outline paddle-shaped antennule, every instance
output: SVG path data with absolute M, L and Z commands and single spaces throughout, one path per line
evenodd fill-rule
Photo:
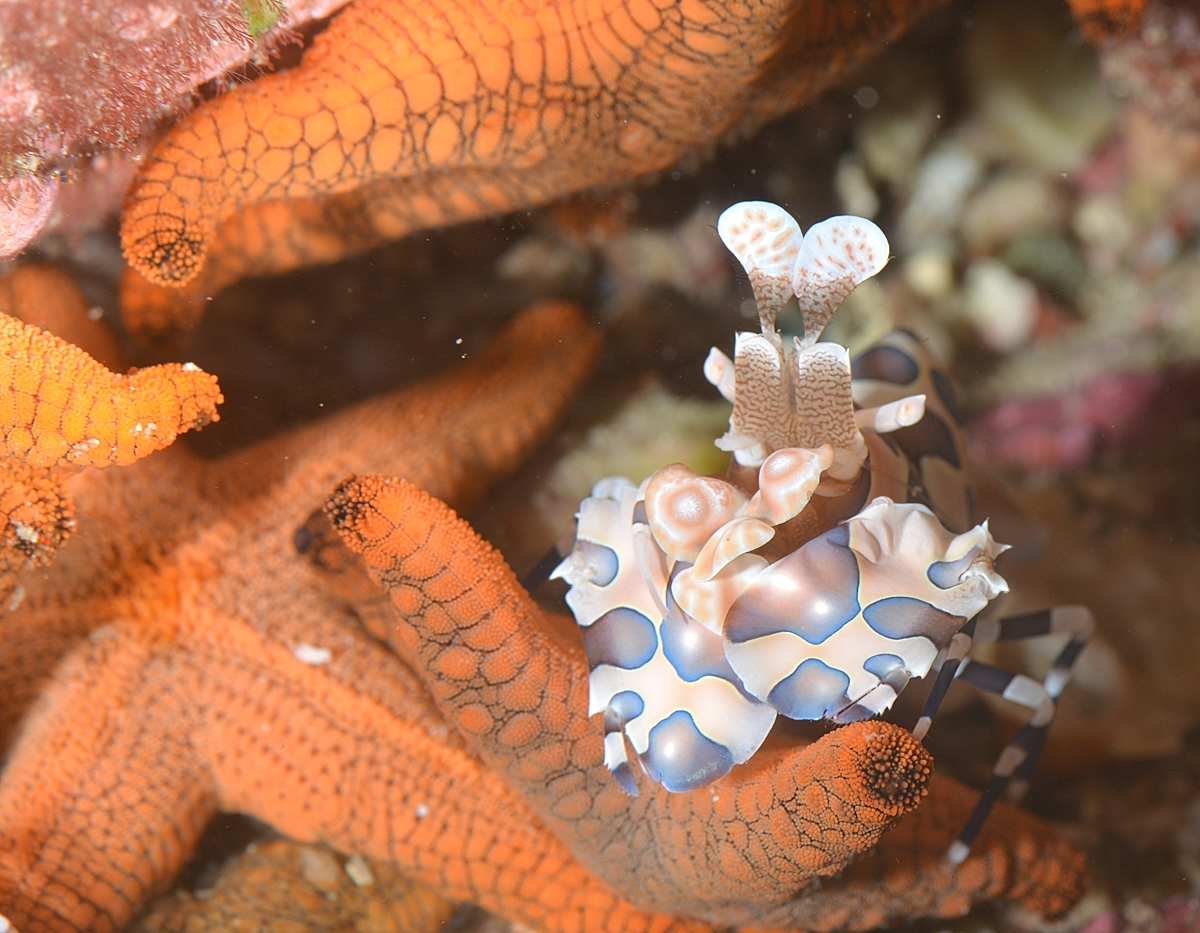
M 757 305 L 763 333 L 773 333 L 777 316 L 792 295 L 795 266 L 803 243 L 802 231 L 796 220 L 782 208 L 769 202 L 749 201 L 734 204 L 720 215 L 717 226 L 718 233 L 726 247 L 735 255 L 748 274 Z
M 792 283 L 803 316 L 805 332 L 800 345 L 807 347 L 812 346 L 843 300 L 857 285 L 881 271 L 888 261 L 890 246 L 884 233 L 871 221 L 853 215 L 839 215 L 815 224 L 804 237 L 795 264 Z

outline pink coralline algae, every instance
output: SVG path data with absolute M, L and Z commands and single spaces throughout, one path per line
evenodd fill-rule
M 58 188 L 57 180 L 21 177 L 0 181 L 0 261 L 7 260 L 19 253 L 47 221 L 54 207 Z
M 1006 400 L 986 410 L 972 423 L 969 448 L 973 460 L 989 464 L 1018 466 L 1031 470 L 1067 470 L 1084 465 L 1102 450 L 1131 448 L 1166 435 L 1182 415 L 1200 409 L 1200 373 L 1193 371 L 1179 373 L 1127 372 L 1099 376 L 1074 389 L 1055 395 Z
M 108 150 L 136 153 L 138 141 L 159 120 L 189 105 L 198 86 L 249 60 L 269 64 L 268 50 L 289 30 L 309 20 L 330 15 L 347 0 L 303 0 L 285 5 L 277 0 L 8 0 L 0 3 L 0 261 L 19 251 L 46 221 L 53 207 L 55 171 L 75 160 Z

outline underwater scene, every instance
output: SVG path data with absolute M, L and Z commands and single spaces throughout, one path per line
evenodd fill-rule
M 684 933 L 904 929 L 925 933 L 1195 933 L 1200 925 L 1200 8 L 1183 0 L 116 0 L 8 0 L 0 13 L 0 932 Z

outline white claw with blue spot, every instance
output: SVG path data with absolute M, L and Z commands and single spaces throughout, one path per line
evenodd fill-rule
M 566 600 L 580 625 L 589 662 L 589 713 L 604 715 L 605 762 L 623 788 L 635 795 L 637 791 L 624 742 L 629 741 L 646 773 L 672 791 L 687 791 L 711 782 L 751 756 L 763 742 L 775 719 L 775 711 L 747 695 L 726 659 L 720 635 L 706 629 L 677 608 L 668 586 L 669 559 L 649 533 L 642 492 L 630 483 L 608 481 L 580 506 L 576 546 L 554 573 L 572 584 Z
M 886 711 L 911 678 L 923 678 L 954 635 L 1008 585 L 994 570 L 993 560 L 1006 547 L 995 542 L 984 524 L 958 536 L 949 533 L 926 506 L 880 497 L 848 521 L 812 539 L 756 576 L 726 611 L 723 630 L 727 657 L 749 693 L 791 719 L 853 722 Z

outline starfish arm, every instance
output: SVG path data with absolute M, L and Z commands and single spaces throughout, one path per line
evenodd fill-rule
M 147 454 L 171 444 L 178 434 L 218 419 L 215 406 L 223 400 L 214 378 L 189 364 L 161 364 L 124 376 L 112 373 L 85 352 L 44 331 L 5 315 L 0 318 L 0 397 L 0 431 L 4 436 L 3 453 L 40 467 L 60 465 L 83 466 L 126 465 Z
M 706 152 L 730 130 L 745 131 L 791 108 L 833 81 L 838 72 L 895 36 L 939 0 L 869 4 L 864 14 L 848 12 L 844 4 L 759 0 L 744 6 L 717 0 L 652 5 L 646 0 L 599 0 L 586 4 L 483 0 L 451 9 L 430 0 L 398 7 L 383 0 L 360 0 L 318 37 L 300 67 L 235 90 L 190 115 L 157 147 L 126 202 L 122 239 L 128 260 L 148 282 L 127 278 L 124 290 L 130 323 L 151 333 L 195 321 L 205 296 L 246 274 L 275 274 L 302 263 L 330 262 L 411 231 L 547 203 L 563 195 L 664 169 L 694 152 Z M 147 286 L 182 286 L 200 276 L 202 284 L 174 296 Z
M 544 4 L 490 0 L 453 8 L 427 0 L 398 7 L 383 0 L 364 0 L 343 12 L 315 42 L 298 69 L 266 77 L 189 115 L 159 146 L 128 197 L 122 236 L 126 255 L 145 277 L 160 284 L 183 284 L 198 272 L 218 222 L 245 204 L 344 191 L 372 181 L 454 173 L 448 184 L 427 184 L 397 217 L 391 235 L 548 201 L 571 190 L 664 167 L 725 128 L 741 102 L 739 98 L 776 45 L 776 25 L 788 5 L 782 0 L 757 0 L 748 10 L 716 0 L 674 4 L 665 11 L 646 0 L 607 0 L 585 8 L 563 2 Z M 720 93 L 706 92 L 698 74 L 724 79 Z
M 0 911 L 22 932 L 119 929 L 179 869 L 216 807 L 252 814 L 301 841 L 326 841 L 340 849 L 391 860 L 452 899 L 476 902 L 549 933 L 604 929 L 620 933 L 702 933 L 705 927 L 633 908 L 582 867 L 507 785 L 428 718 L 396 716 L 359 684 L 338 683 L 322 666 L 301 662 L 293 651 L 244 625 L 214 614 L 191 613 L 173 629 L 156 622 L 123 623 L 101 632 L 61 666 L 39 712 L 31 718 L 0 785 Z M 361 636 L 341 648 L 359 655 L 360 679 L 392 678 L 400 662 L 382 650 L 362 654 Z M 186 609 L 192 596 L 187 587 L 175 596 Z
M 438 177 L 383 181 L 322 198 L 273 200 L 250 204 L 218 223 L 208 252 L 198 274 L 180 287 L 153 283 L 133 266 L 125 267 L 118 292 L 122 321 L 133 334 L 144 340 L 158 338 L 195 326 L 206 312 L 207 298 L 244 277 L 278 274 L 304 266 L 333 263 L 382 245 L 408 230 L 413 201 L 422 196 L 424 183 L 438 189 L 453 184 L 447 177 Z
M 445 724 L 392 715 L 356 685 L 337 684 L 318 666 L 301 664 L 291 652 L 245 627 L 222 627 L 219 640 L 200 632 L 192 651 L 205 657 L 208 674 L 200 691 L 207 708 L 196 743 L 210 765 L 222 808 L 249 813 L 299 841 L 324 841 L 339 849 L 391 860 L 450 899 L 474 902 L 547 933 L 602 929 L 622 933 L 701 933 L 705 926 L 637 909 L 620 898 L 600 879 L 586 871 L 509 786 L 462 745 L 444 740 Z M 384 652 L 365 673 L 388 678 L 400 662 Z
M 1090 881 L 1084 854 L 1030 815 L 1005 804 L 998 805 L 963 865 L 951 867 L 944 856 L 974 807 L 979 794 L 944 776 L 933 776 L 928 797 L 917 810 L 903 819 L 868 856 L 852 864 L 843 874 L 822 884 L 820 903 L 813 901 L 788 914 L 786 919 L 816 933 L 850 928 L 871 928 L 919 916 L 958 916 L 975 904 L 1002 897 L 1013 900 L 1045 918 L 1059 917 L 1080 898 Z
M 0 626 L 0 749 L 7 748 L 18 721 L 46 684 L 55 666 L 79 640 L 104 620 L 128 614 L 129 605 L 119 592 L 134 578 L 153 572 L 156 562 L 191 534 L 199 521 L 215 519 L 220 505 L 207 501 L 198 462 L 183 448 L 174 446 L 119 470 L 87 470 L 55 484 L 65 503 L 74 503 L 70 540 L 54 554 L 51 567 L 20 565 L 14 581 L 21 587 L 0 607 L 5 611 Z M 155 492 L 169 491 L 165 503 Z M 54 540 L 40 535 L 38 541 Z
M 52 468 L 36 467 L 14 458 L 0 458 L 0 600 L 7 599 L 16 583 L 17 575 L 26 565 L 45 566 L 70 535 L 74 525 L 74 502 Z
M 920 800 L 930 758 L 905 731 L 876 722 L 840 730 L 803 749 L 766 755 L 703 793 L 672 795 L 652 791 L 633 801 L 617 788 L 604 765 L 600 731 L 587 717 L 587 670 L 581 648 L 537 609 L 499 556 L 445 506 L 405 482 L 366 478 L 349 481 L 332 496 L 327 512 L 351 549 L 363 553 L 369 568 L 391 594 L 400 618 L 388 642 L 425 680 L 439 706 L 486 760 L 521 792 L 587 864 L 635 900 L 722 922 L 753 922 L 768 906 L 788 904 L 813 877 L 837 872 Z
M 183 450 L 174 447 L 119 471 L 89 471 L 69 479 L 66 488 L 77 502 L 75 534 L 56 556 L 53 572 L 23 571 L 18 578 L 25 596 L 16 609 L 10 608 L 0 629 L 0 748 L 66 649 L 102 620 L 127 613 L 121 592 L 132 580 L 155 572 L 164 557 L 204 529 L 213 529 L 210 562 L 224 569 L 212 582 L 213 595 L 229 612 L 242 612 L 248 593 L 260 593 L 262 580 L 279 579 L 301 590 L 316 581 L 297 579 L 286 555 L 296 556 L 293 537 L 335 483 L 356 470 L 394 470 L 459 505 L 467 505 L 496 477 L 511 469 L 545 433 L 590 369 L 600 338 L 575 306 L 549 302 L 517 318 L 478 359 L 458 364 L 450 374 L 355 406 L 298 432 L 263 442 L 211 464 L 201 464 Z M 263 625 L 279 623 L 273 594 L 252 613 Z M 236 528 L 243 528 L 258 557 L 243 562 Z
M 65 271 L 49 265 L 21 265 L 0 277 L 0 311 L 31 325 L 37 326 L 82 349 L 110 370 L 124 368 L 125 364 L 115 338 L 102 321 L 88 316 L 90 310 L 94 308 Z
M 216 805 L 210 783 L 188 739 L 188 724 L 193 722 L 189 679 L 159 645 L 110 629 L 101 631 L 62 665 L 30 720 L 0 782 L 0 911 L 24 933 L 54 930 L 119 930 L 151 892 L 165 884 L 182 865 Z

